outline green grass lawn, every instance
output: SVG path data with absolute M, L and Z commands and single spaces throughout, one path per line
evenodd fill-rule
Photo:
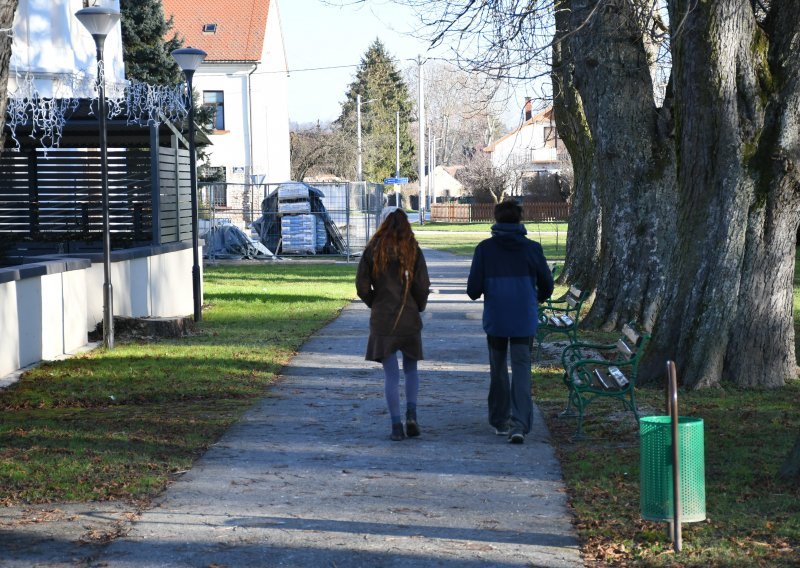
M 443 231 L 450 232 L 475 232 L 488 234 L 493 223 L 451 223 L 429 222 L 424 225 L 413 224 L 414 231 L 419 232 L 434 231 L 439 232 Z M 527 230 L 532 236 L 542 232 L 559 232 L 566 235 L 568 225 L 564 222 L 529 222 L 525 224 Z
M 341 308 L 354 297 L 354 265 L 303 265 L 299 263 L 207 268 L 205 272 L 205 300 L 208 305 L 196 334 L 180 340 L 119 344 L 112 352 L 100 349 L 70 360 L 44 364 L 26 373 L 20 382 L 0 394 L 0 504 L 119 499 L 133 500 L 148 498 L 162 489 L 177 472 L 184 471 L 259 397 L 306 337 L 336 316 Z
M 467 225 L 431 223 L 423 226 L 413 225 L 416 239 L 422 247 L 449 252 L 462 256 L 471 256 L 476 245 L 481 241 L 491 236 L 489 224 L 475 224 Z M 529 238 L 542 244 L 546 258 L 550 260 L 563 259 L 565 255 L 565 249 L 567 232 L 565 224 L 545 223 L 526 224 Z M 441 232 L 436 228 L 441 225 L 448 227 Z
M 534 399 L 545 415 L 567 484 L 570 503 L 575 513 L 585 556 L 600 566 L 667 566 L 694 567 L 797 566 L 800 555 L 800 487 L 779 481 L 775 476 L 800 431 L 800 418 L 796 402 L 800 396 L 800 379 L 779 390 L 745 390 L 728 387 L 679 393 L 680 415 L 703 417 L 704 426 L 707 522 L 683 524 L 683 551 L 676 557 L 666 536 L 666 523 L 642 521 L 639 510 L 639 451 L 638 426 L 630 413 L 620 413 L 621 405 L 610 401 L 592 402 L 584 427 L 589 440 L 573 442 L 575 420 L 559 418 L 558 413 L 565 407 L 567 390 L 561 379 L 561 369 L 541 368 L 534 369 Z M 665 414 L 664 391 L 646 387 L 636 389 L 639 406 L 657 414 Z M 794 285 L 795 346 L 800 358 L 800 253 L 798 249 Z M 616 335 L 593 332 L 581 334 L 590 341 L 612 342 Z M 566 291 L 557 286 L 556 294 Z
M 642 521 L 639 510 L 639 449 L 638 428 L 631 412 L 621 413 L 621 404 L 608 401 L 592 403 L 584 426 L 588 440 L 571 442 L 575 427 L 574 419 L 557 417 L 566 402 L 566 388 L 560 379 L 561 369 L 541 368 L 534 371 L 534 399 L 544 414 L 561 464 L 585 555 L 600 565 L 635 566 L 796 566 L 800 553 L 800 487 L 777 481 L 776 474 L 800 430 L 800 419 L 796 403 L 800 395 L 800 381 L 794 381 L 781 390 L 743 390 L 727 388 L 679 393 L 680 414 L 704 419 L 705 465 L 707 521 L 683 524 L 683 552 L 676 558 L 666 535 L 666 523 Z M 637 393 L 640 408 L 649 408 L 654 414 L 665 414 L 662 389 L 638 388 Z

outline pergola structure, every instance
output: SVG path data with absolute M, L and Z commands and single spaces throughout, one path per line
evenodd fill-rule
M 102 203 L 100 152 L 97 148 L 98 120 L 91 100 L 81 99 L 62 127 L 57 149 L 44 147 L 50 142 L 36 134 L 33 122 L 17 125 L 13 134 L 7 126 L 5 150 L 0 158 L 0 239 L 11 245 L 7 255 L 14 256 L 14 250 L 39 251 L 43 254 L 68 253 L 99 250 L 102 234 Z M 124 112 L 107 120 L 111 236 L 115 248 L 172 243 L 191 239 L 190 168 L 188 144 L 176 127 L 165 118 L 159 123 L 131 123 Z

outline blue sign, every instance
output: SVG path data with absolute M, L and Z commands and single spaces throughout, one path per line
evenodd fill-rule
M 389 178 L 385 178 L 384 180 L 384 184 L 407 184 L 410 180 L 406 177 L 391 177 Z

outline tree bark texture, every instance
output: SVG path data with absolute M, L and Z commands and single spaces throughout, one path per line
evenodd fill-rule
M 0 31 L 0 154 L 3 151 L 5 142 L 5 126 L 7 102 L 7 89 L 11 51 L 13 37 L 11 31 L 13 24 L 15 14 L 18 4 L 18 0 L 7 0 L 4 2 L 0 3 L 0 29 L 9 31 Z
M 673 79 L 678 167 L 677 239 L 669 297 L 655 327 L 654 340 L 642 368 L 643 375 L 659 373 L 666 359 L 675 359 L 682 383 L 690 387 L 710 387 L 724 380 L 743 386 L 780 386 L 796 374 L 792 295 L 796 234 L 800 217 L 800 162 L 800 82 L 797 75 L 800 68 L 800 0 L 775 0 L 763 28 L 758 25 L 748 0 L 719 0 L 699 3 L 689 0 L 677 0 L 670 3 L 670 21 L 680 27 L 672 35 Z
M 592 168 L 594 164 L 594 144 L 584 112 L 580 95 L 575 87 L 574 66 L 574 57 L 567 39 L 570 29 L 570 0 L 561 0 L 556 3 L 555 12 L 556 33 L 553 40 L 551 77 L 553 88 L 554 113 L 560 136 L 569 152 L 573 167 L 574 179 L 570 202 L 569 231 L 567 236 L 564 268 L 558 278 L 559 283 L 575 285 L 582 290 L 594 290 L 596 286 L 600 253 L 601 210 L 597 195 Z
M 646 330 L 652 326 L 661 303 L 666 272 L 675 240 L 674 210 L 675 204 L 675 158 L 668 107 L 656 108 L 648 57 L 643 38 L 644 31 L 633 4 L 626 0 L 571 0 L 569 48 L 574 58 L 575 86 L 579 91 L 593 146 L 591 172 L 602 214 L 600 262 L 594 266 L 598 272 L 595 300 L 585 322 L 589 327 L 618 328 L 631 320 Z

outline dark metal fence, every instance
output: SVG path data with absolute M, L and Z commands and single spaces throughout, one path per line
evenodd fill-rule
M 204 225 L 231 223 L 259 238 L 273 252 L 286 255 L 297 254 L 336 254 L 347 255 L 361 252 L 376 230 L 384 203 L 383 185 L 364 182 L 322 183 L 309 184 L 321 192 L 319 207 L 313 206 L 309 208 L 308 214 L 316 216 L 316 225 L 327 228 L 327 243 L 318 249 L 284 246 L 281 218 L 293 213 L 280 210 L 276 192 L 280 184 L 249 184 L 201 182 L 199 186 L 200 208 L 199 213 Z M 258 236 L 252 228 L 255 221 L 260 228 L 267 227 Z
M 40 150 L 6 151 L 0 157 L 0 236 L 10 241 L 38 242 L 43 253 L 51 249 L 61 252 L 82 248 L 90 249 L 102 240 L 103 224 L 101 163 L 99 149 L 73 149 Z M 108 153 L 109 219 L 112 240 L 116 242 L 165 244 L 189 239 L 191 235 L 191 213 L 188 151 L 174 146 L 146 150 L 130 148 L 109 148 Z
M 100 151 L 70 148 L 69 150 L 49 150 L 45 158 L 42 151 L 6 152 L 0 157 L 0 232 L 10 237 L 42 238 L 46 240 L 99 239 L 103 229 Z M 152 216 L 150 154 L 146 151 L 131 149 L 111 149 L 108 153 L 110 224 L 112 233 L 128 236 L 135 240 L 150 240 L 152 233 Z
M 190 164 L 188 149 L 158 147 L 158 168 L 153 168 L 154 186 L 158 188 L 158 192 L 153 192 L 155 223 L 159 230 L 154 236 L 154 241 L 160 244 L 189 240 L 192 235 L 192 220 L 191 197 Z

